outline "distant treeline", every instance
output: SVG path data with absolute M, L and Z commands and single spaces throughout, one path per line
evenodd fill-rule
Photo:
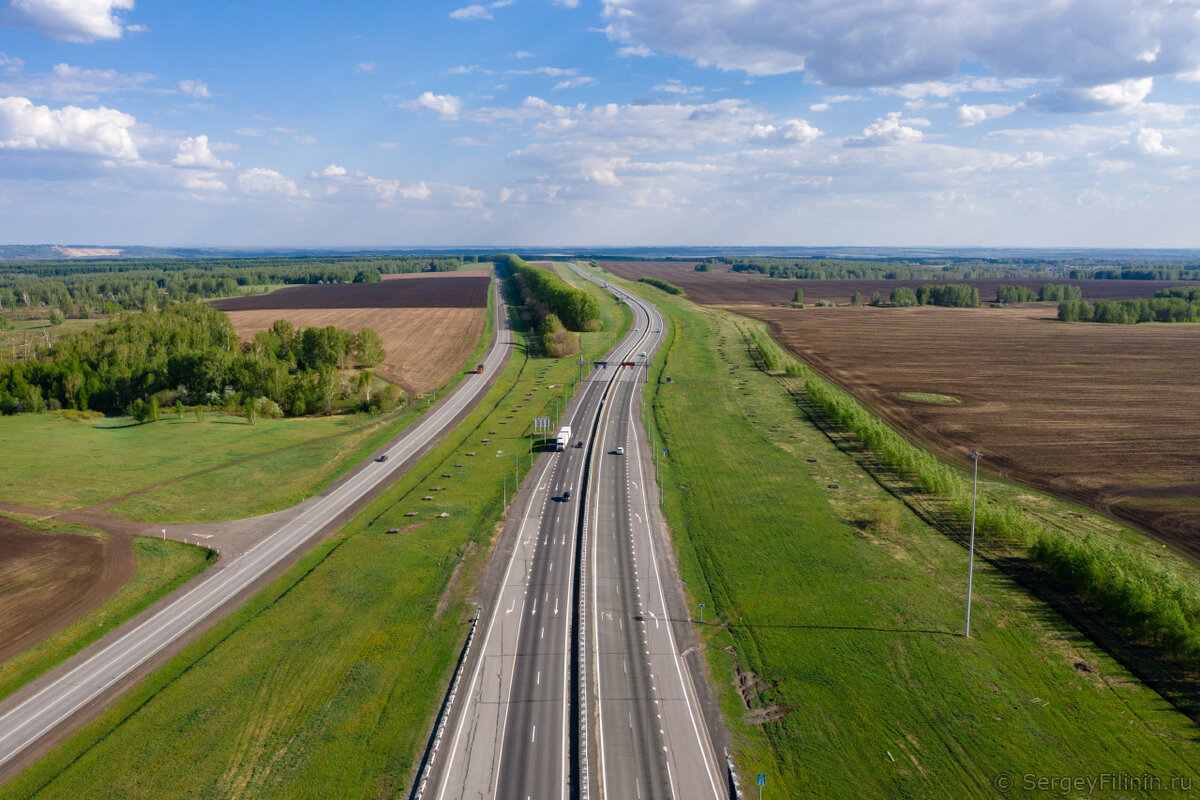
M 100 261 L 0 262 L 0 314 L 19 309 L 57 308 L 66 316 L 83 318 L 127 310 L 149 310 L 164 304 L 242 294 L 245 287 L 281 284 L 311 284 L 379 281 L 383 274 L 458 270 L 464 261 L 457 257 L 347 257 L 325 258 L 188 259 Z
M 118 414 L 177 404 L 240 407 L 249 402 L 258 413 L 300 415 L 319 412 L 330 413 L 346 404 L 347 398 L 365 409 L 383 410 L 395 405 L 395 392 L 371 393 L 369 375 L 358 388 L 362 397 L 351 397 L 338 372 L 350 366 L 372 367 L 386 357 L 378 333 L 368 328 L 356 334 L 334 327 L 297 329 L 282 319 L 243 347 L 226 314 L 199 303 L 176 303 L 156 311 L 123 314 L 99 326 L 62 338 L 44 358 L 28 363 L 0 363 L 0 413 L 39 412 L 47 409 L 68 408 Z
M 1003 285 L 997 287 L 996 302 L 1005 304 L 1031 302 L 1039 301 L 1046 302 L 1054 302 L 1066 300 L 1079 300 L 1082 296 L 1081 287 L 1063 284 L 1051 284 L 1047 283 L 1040 287 L 1036 293 L 1028 287 Z
M 696 270 L 703 271 L 722 263 L 735 272 L 756 273 L 780 279 L 823 280 L 881 279 L 886 280 L 909 280 L 1030 278 L 1152 280 L 1200 280 L 1200 263 L 1163 262 L 1159 263 L 1134 262 L 1127 265 L 1079 265 L 1078 260 L 1060 261 L 1037 259 L 920 259 L 904 260 L 802 259 L 731 257 L 715 257 L 697 266 Z
M 978 307 L 980 303 L 978 289 L 967 284 L 947 284 L 943 285 L 921 285 L 915 292 L 907 287 L 900 287 L 890 292 L 889 305 L 901 307 L 923 305 L 930 305 L 946 307 Z
M 649 277 L 640 277 L 638 281 L 655 287 L 670 294 L 679 295 L 684 295 L 684 290 L 680 287 L 665 280 Z
M 600 306 L 595 297 L 583 290 L 575 288 L 551 271 L 530 265 L 516 255 L 498 255 L 494 260 L 501 274 L 511 279 L 524 304 L 532 313 L 545 350 L 550 356 L 561 357 L 579 350 L 578 337 L 571 335 L 571 331 L 597 330 L 601 324 Z
M 1081 300 L 1069 300 L 1058 303 L 1058 320 L 1069 322 L 1089 322 L 1123 324 L 1133 324 L 1145 322 L 1200 322 L 1200 299 L 1193 290 L 1190 297 L 1170 295 L 1161 291 L 1153 298 L 1139 298 L 1123 300 L 1098 300 L 1093 303 Z

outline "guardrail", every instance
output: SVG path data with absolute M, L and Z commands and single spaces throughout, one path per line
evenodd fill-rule
M 455 700 L 461 676 L 469 654 L 480 616 L 477 611 L 463 649 L 460 655 L 450 687 L 441 707 L 431 740 L 426 749 L 419 780 L 415 783 L 413 792 L 410 796 L 412 800 L 422 800 L 432 767 L 442 740 L 450 710 Z

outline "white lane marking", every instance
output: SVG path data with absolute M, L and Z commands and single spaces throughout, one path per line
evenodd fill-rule
M 553 612 L 556 616 L 559 612 L 559 598 L 556 597 L 554 612 Z
M 536 726 L 535 724 L 532 728 L 531 741 L 532 742 L 536 741 Z
M 513 611 L 515 607 L 515 598 L 513 598 L 512 602 L 509 607 L 505 613 L 510 615 Z

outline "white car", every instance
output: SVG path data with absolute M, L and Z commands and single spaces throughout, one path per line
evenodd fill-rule
M 618 455 L 622 455 L 624 454 L 624 450 L 623 446 L 618 446 L 616 449 L 616 454 Z

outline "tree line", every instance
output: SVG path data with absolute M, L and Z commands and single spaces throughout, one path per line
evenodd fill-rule
M 373 393 L 369 369 L 386 357 L 379 335 L 369 328 L 356 334 L 333 326 L 296 329 L 289 321 L 281 320 L 243 345 L 225 314 L 199 303 L 177 303 L 155 311 L 125 313 L 97 327 L 61 338 L 44 357 L 29 363 L 0 363 L 0 413 L 38 412 L 60 408 L 141 415 L 145 409 L 179 405 L 240 408 L 249 402 L 257 409 L 274 409 L 291 416 L 332 412 L 351 406 L 373 411 L 390 410 L 398 399 L 395 389 Z M 363 368 L 353 387 L 344 385 L 340 372 L 354 366 Z
M 911 280 L 1011 278 L 1066 278 L 1072 280 L 1107 279 L 1132 280 L 1200 280 L 1200 263 L 1193 262 L 1129 260 L 1123 263 L 1097 262 L 1084 259 L 961 258 L 939 257 L 933 258 L 857 259 L 744 257 L 721 256 L 708 259 L 694 267 L 698 271 L 707 271 L 718 265 L 726 265 L 731 271 L 756 273 L 779 279 L 823 280 L 881 279 L 888 280 Z
M 1157 296 L 1153 298 L 1138 298 L 1123 300 L 1098 300 L 1092 303 L 1082 300 L 1071 300 L 1060 302 L 1058 308 L 1058 320 L 1068 322 L 1089 322 L 1119 324 L 1133 324 L 1147 322 L 1200 322 L 1200 300 L 1192 300 L 1176 296 Z
M 680 287 L 667 281 L 651 277 L 643 277 L 638 279 L 638 282 L 644 283 L 655 287 L 670 294 L 677 295 L 684 295 L 684 290 Z
M 978 289 L 967 284 L 946 284 L 942 285 L 921 285 L 915 292 L 907 287 L 898 287 L 890 293 L 888 304 L 894 307 L 908 307 L 922 305 L 930 305 L 946 307 L 978 307 L 980 303 Z M 872 300 L 872 305 L 881 305 L 882 303 L 877 291 Z
M 1057 302 L 1065 300 L 1077 300 L 1082 298 L 1082 291 L 1080 287 L 1066 284 L 1054 284 L 1048 283 L 1041 286 L 1036 293 L 1028 287 L 1020 286 L 1001 285 L 997 287 L 996 303 L 1009 304 L 1039 301 L 1046 302 Z
M 506 253 L 494 259 L 499 271 L 512 282 L 524 305 L 533 315 L 545 352 L 557 358 L 579 351 L 578 338 L 570 333 L 598 329 L 601 324 L 600 306 L 595 297 L 583 290 L 573 287 L 553 272 L 529 264 L 517 256 Z

